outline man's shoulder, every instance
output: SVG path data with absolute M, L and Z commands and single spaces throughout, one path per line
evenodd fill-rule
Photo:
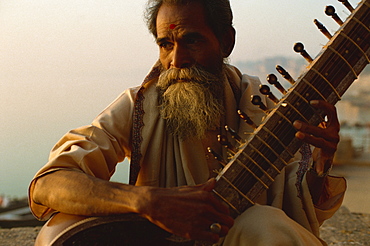
M 251 75 L 243 72 L 239 70 L 236 66 L 231 65 L 227 65 L 227 68 L 228 74 L 234 74 L 234 76 L 238 76 L 240 79 L 240 87 L 243 91 L 244 90 L 250 85 L 251 86 L 258 86 L 262 83 L 261 82 L 258 76 Z

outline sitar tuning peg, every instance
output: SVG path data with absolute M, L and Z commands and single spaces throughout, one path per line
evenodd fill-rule
M 218 141 L 219 143 L 230 151 L 232 155 L 236 155 L 235 154 L 237 151 L 237 149 L 230 143 L 225 135 L 218 135 Z
M 264 85 L 260 85 L 260 92 L 264 95 L 265 95 L 275 103 L 277 104 L 279 103 L 279 99 L 274 96 L 269 87 L 270 86 Z
M 340 2 L 351 12 L 355 11 L 354 10 L 354 9 L 348 1 L 349 0 L 337 0 Z
M 295 52 L 300 53 L 307 61 L 311 63 L 314 60 L 311 57 L 304 48 L 304 45 L 301 43 L 296 43 L 293 48 Z
M 222 166 L 226 166 L 226 163 L 222 157 L 216 152 L 211 148 L 209 146 L 207 149 L 209 153 L 211 153 L 214 157 Z
M 266 106 L 262 101 L 261 97 L 258 95 L 252 95 L 251 97 L 251 101 L 253 105 L 259 106 L 260 109 L 266 112 L 268 110 Z
M 282 77 L 288 81 L 293 85 L 294 85 L 295 81 L 291 76 L 284 68 L 279 65 L 278 66 L 277 64 L 276 69 L 282 76 Z
M 328 6 L 327 6 L 325 10 L 325 14 L 332 17 L 340 26 L 343 25 L 343 22 L 336 13 L 336 11 L 334 7 L 330 5 Z
M 240 118 L 244 120 L 247 124 L 251 126 L 255 129 L 257 128 L 257 126 L 251 119 L 248 115 L 240 110 L 237 111 L 237 112 Z
M 314 22 L 315 24 L 322 33 L 329 39 L 333 38 L 332 37 L 332 36 L 325 26 L 320 22 L 316 19 L 314 19 Z
M 270 84 L 275 86 L 281 93 L 285 95 L 287 92 L 279 82 L 276 76 L 277 75 L 271 74 L 270 73 L 267 77 L 268 84 L 269 82 Z
M 225 125 L 225 130 L 230 133 L 230 134 L 232 137 L 233 138 L 239 143 L 242 143 L 242 139 L 238 134 L 236 131 L 229 127 L 230 126 Z

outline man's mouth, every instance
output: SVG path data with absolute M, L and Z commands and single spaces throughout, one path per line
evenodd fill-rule
M 190 82 L 190 79 L 187 79 L 181 78 L 176 81 L 179 83 L 183 83 Z
M 178 79 L 173 79 L 170 81 L 170 85 L 176 84 L 179 83 L 187 83 L 192 81 L 190 79 L 180 78 Z

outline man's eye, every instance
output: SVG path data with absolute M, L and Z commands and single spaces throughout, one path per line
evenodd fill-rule
M 189 38 L 186 40 L 187 44 L 191 44 L 189 45 L 193 44 L 196 44 L 200 41 L 198 39 L 194 38 Z
M 160 48 L 167 49 L 172 49 L 173 48 L 173 44 L 169 42 L 163 42 L 165 43 L 160 43 L 159 46 Z

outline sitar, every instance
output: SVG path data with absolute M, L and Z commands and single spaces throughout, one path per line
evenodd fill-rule
M 249 138 L 238 146 L 223 169 L 218 173 L 216 186 L 213 191 L 216 197 L 223 201 L 230 207 L 233 217 L 236 217 L 254 204 L 259 195 L 271 186 L 277 176 L 304 143 L 295 137 L 296 129 L 291 125 L 296 119 L 314 125 L 321 123 L 325 117 L 325 113 L 310 106 L 310 100 L 324 100 L 334 105 L 340 100 L 342 96 L 370 61 L 370 0 L 362 0 L 355 9 L 345 0 L 338 0 L 344 4 L 351 13 L 345 22 L 340 19 L 332 6 L 327 7 L 326 14 L 332 17 L 340 26 L 339 30 L 332 35 L 321 23 L 315 20 L 316 25 L 329 40 L 315 59 L 311 58 L 300 42 L 294 46 L 295 51 L 300 53 L 310 62 L 305 72 L 294 81 L 283 68 L 277 67 L 278 72 L 293 84 L 287 92 L 278 84 L 274 76 L 269 77 L 272 84 L 278 85 L 278 89 L 284 92 L 283 97 L 279 100 L 274 99 L 276 107 L 268 112 L 261 124 L 257 127 Z M 126 246 L 145 245 L 208 245 L 207 243 L 191 241 L 176 237 L 137 215 L 131 214 L 115 216 L 93 217 L 86 217 L 70 215 L 59 213 L 52 217 L 42 228 L 36 240 L 36 245 L 122 245 Z M 264 109 L 258 97 L 253 97 L 253 103 Z M 264 87 L 260 90 L 272 98 L 271 93 Z M 244 113 L 239 112 L 242 118 L 253 125 Z

